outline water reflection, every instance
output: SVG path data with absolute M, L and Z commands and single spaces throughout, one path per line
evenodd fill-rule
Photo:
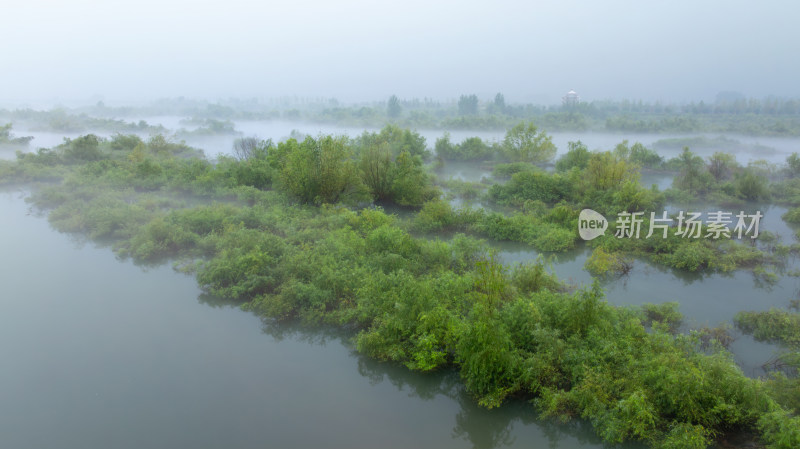
M 448 411 L 445 415 L 437 414 L 439 421 L 452 423 L 451 435 L 453 439 L 467 442 L 473 449 L 488 449 L 512 447 L 548 447 L 555 448 L 602 447 L 603 443 L 589 423 L 578 419 L 566 424 L 539 419 L 534 406 L 526 400 L 513 399 L 497 409 L 489 410 L 480 406 L 465 390 L 455 369 L 446 369 L 430 373 L 413 372 L 399 364 L 379 361 L 359 354 L 353 350 L 351 342 L 352 333 L 335 328 L 310 328 L 297 324 L 278 323 L 266 319 L 262 328 L 263 332 L 277 342 L 293 341 L 316 346 L 341 346 L 349 349 L 350 359 L 355 359 L 358 374 L 366 380 L 375 393 L 363 392 L 357 394 L 379 394 L 388 386 L 392 387 L 385 406 L 390 407 L 403 407 L 402 401 L 397 401 L 397 395 L 431 404 L 424 407 L 441 408 L 444 404 Z M 631 443 L 620 446 L 626 448 L 643 448 L 640 444 Z M 463 447 L 456 440 L 446 447 Z

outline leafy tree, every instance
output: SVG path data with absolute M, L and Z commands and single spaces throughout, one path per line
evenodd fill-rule
M 10 140 L 11 136 L 11 132 L 10 131 L 12 127 L 12 123 L 8 123 L 4 125 L 0 125 L 0 142 L 4 142 Z
M 132 134 L 128 134 L 126 135 L 118 133 L 111 137 L 110 146 L 112 150 L 117 151 L 131 151 L 138 145 L 143 144 L 142 140 L 139 136 Z
M 787 157 L 787 165 L 789 172 L 790 176 L 794 177 L 800 175 L 800 156 L 796 152 L 791 154 L 791 155 Z
M 673 185 L 678 188 L 694 193 L 704 193 L 714 178 L 706 169 L 703 159 L 690 151 L 688 147 L 684 147 L 683 151 L 677 159 L 677 163 L 680 168 L 680 173 L 674 178 Z
M 504 111 L 506 106 L 505 101 L 505 99 L 502 93 L 497 93 L 494 99 L 494 106 L 500 111 Z
M 425 172 L 420 156 L 413 156 L 404 150 L 396 159 L 392 171 L 392 181 L 391 190 L 392 198 L 397 204 L 407 206 L 420 206 L 426 201 L 438 196 L 438 192 L 433 188 L 429 175 Z
M 287 141 L 283 152 L 279 177 L 281 185 L 286 191 L 302 202 L 315 204 L 334 203 L 343 200 L 357 200 L 363 198 L 364 186 L 355 163 L 351 158 L 352 153 L 345 137 L 322 136 L 318 140 L 308 136 L 303 142 L 298 143 L 292 139 Z
M 492 146 L 488 145 L 479 137 L 469 137 L 460 144 L 458 146 L 458 151 L 461 156 L 460 160 L 478 160 L 490 158 L 494 152 Z
M 474 94 L 470 95 L 461 95 L 458 102 L 458 109 L 459 115 L 464 116 L 477 115 L 478 111 L 478 99 L 477 95 Z
M 80 161 L 93 161 L 102 159 L 104 157 L 102 152 L 99 147 L 100 142 L 100 138 L 93 134 L 89 134 L 72 139 L 65 138 L 65 156 L 69 159 Z
M 393 157 L 396 157 L 405 150 L 413 156 L 419 156 L 423 159 L 427 159 L 430 155 L 427 146 L 425 138 L 415 131 L 401 128 L 395 125 L 390 124 L 381 129 L 378 133 L 366 131 L 353 142 L 358 151 L 371 146 L 379 146 L 383 144 L 387 145 Z
M 497 93 L 495 96 L 494 101 L 490 104 L 488 108 L 490 113 L 497 114 L 506 114 L 506 106 L 505 99 L 502 93 Z
M 4 144 L 27 145 L 32 139 L 33 141 L 33 136 L 18 137 L 14 137 L 11 131 L 13 124 L 9 123 L 4 125 L 0 125 L 0 144 Z
M 619 159 L 628 160 L 630 156 L 630 152 L 631 150 L 627 140 L 623 140 L 622 142 L 616 145 L 613 151 L 613 155 Z
M 449 132 L 445 132 L 441 137 L 437 138 L 435 143 L 434 150 L 436 154 L 439 158 L 447 160 L 450 159 L 456 159 L 456 146 L 451 141 L 451 137 Z
M 435 145 L 435 150 L 438 157 L 445 160 L 472 161 L 490 159 L 496 154 L 496 146 L 485 143 L 480 137 L 471 137 L 456 145 L 451 142 L 449 133 L 445 133 L 442 137 L 438 138 Z
M 376 200 L 388 200 L 391 196 L 393 177 L 392 169 L 393 163 L 392 156 L 388 144 L 384 143 L 379 145 L 371 145 L 361 150 L 361 156 L 359 164 L 362 174 L 362 178 L 365 184 L 369 189 Z
M 584 175 L 585 182 L 590 189 L 598 191 L 607 191 L 619 187 L 624 183 L 628 181 L 638 181 L 638 174 L 631 165 L 624 160 L 614 156 L 611 152 L 593 153 L 587 165 Z
M 716 152 L 711 156 L 709 158 L 707 168 L 709 173 L 713 176 L 716 181 L 722 181 L 730 177 L 733 170 L 737 165 L 735 158 L 732 154 L 720 152 Z
M 767 182 L 765 178 L 756 174 L 749 168 L 743 171 L 740 175 L 736 177 L 735 184 L 739 196 L 748 200 L 761 200 L 769 197 L 769 191 L 767 186 Z
M 643 167 L 652 168 L 660 168 L 664 163 L 664 159 L 658 153 L 653 150 L 646 148 L 643 144 L 636 142 L 632 146 L 628 157 L 629 161 L 638 164 Z
M 639 165 L 643 167 L 654 168 L 660 167 L 663 163 L 663 158 L 654 151 L 647 148 L 642 144 L 638 142 L 629 147 L 628 140 L 623 140 L 622 142 L 616 145 L 613 153 L 617 157 Z
M 260 140 L 255 137 L 246 137 L 242 138 L 237 138 L 233 144 L 233 153 L 235 158 L 240 161 L 244 161 L 257 158 L 266 159 L 267 156 L 270 150 L 274 146 L 271 139 L 265 140 Z
M 518 161 L 536 163 L 546 162 L 552 160 L 556 153 L 556 147 L 552 142 L 552 138 L 543 131 L 541 131 L 531 122 L 520 122 L 508 131 L 505 136 L 502 149 L 507 158 L 513 161 Z
M 402 111 L 398 97 L 396 95 L 392 95 L 389 99 L 387 105 L 387 116 L 391 118 L 395 118 L 399 117 Z
M 551 174 L 540 171 L 523 171 L 513 174 L 510 181 L 503 185 L 499 184 L 492 185 L 488 192 L 491 198 L 501 203 L 519 205 L 529 200 L 537 200 L 549 204 L 554 204 L 562 200 L 569 200 L 572 196 L 572 187 L 567 179 L 559 174 Z
M 570 170 L 575 167 L 581 170 L 585 169 L 589 162 L 591 155 L 587 146 L 580 141 L 568 143 L 569 150 L 556 162 L 556 170 L 561 172 Z

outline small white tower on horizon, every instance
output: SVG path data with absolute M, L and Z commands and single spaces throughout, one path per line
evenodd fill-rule
M 574 90 L 570 90 L 566 95 L 562 97 L 562 106 L 574 106 L 578 104 L 580 100 L 580 98 Z

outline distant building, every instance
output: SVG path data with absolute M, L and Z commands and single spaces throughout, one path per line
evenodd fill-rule
M 580 100 L 580 98 L 576 92 L 574 90 L 570 90 L 570 91 L 566 93 L 566 95 L 562 97 L 562 104 L 565 106 L 574 106 L 578 104 Z

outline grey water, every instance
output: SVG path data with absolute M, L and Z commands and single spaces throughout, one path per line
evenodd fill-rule
M 368 448 L 377 447 L 504 448 L 524 447 L 603 448 L 589 424 L 577 420 L 568 426 L 538 420 L 533 406 L 520 400 L 494 410 L 483 409 L 464 391 L 455 372 L 419 374 L 398 366 L 363 358 L 354 352 L 347 336 L 331 330 L 316 330 L 269 324 L 227 302 L 202 295 L 193 278 L 176 272 L 168 266 L 144 268 L 116 259 L 111 250 L 56 231 L 23 201 L 24 192 L 0 191 L 0 208 L 3 212 L 0 261 L 0 422 L 1 447 L 16 448 L 265 448 Z

